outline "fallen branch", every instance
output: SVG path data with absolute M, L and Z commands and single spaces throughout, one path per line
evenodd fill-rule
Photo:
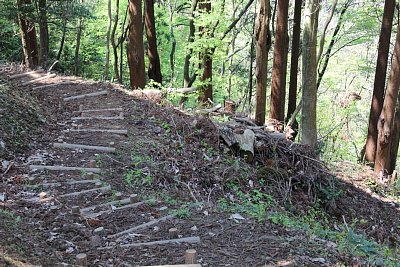
M 196 236 L 194 237 L 190 237 L 174 239 L 164 240 L 154 241 L 150 242 L 136 243 L 121 245 L 119 246 L 122 248 L 129 248 L 147 246 L 161 245 L 170 244 L 180 244 L 184 243 L 193 244 L 200 243 L 200 237 Z M 97 249 L 99 250 L 107 250 L 113 248 L 113 246 L 109 247 L 103 247 Z
M 56 77 L 58 75 L 54 74 L 48 74 L 48 75 L 32 80 L 22 83 L 21 86 L 24 86 L 36 83 L 40 81 L 46 80 L 52 78 Z
M 97 96 L 106 95 L 109 93 L 107 90 L 103 90 L 103 91 L 96 92 L 85 94 L 74 96 L 64 98 L 63 100 L 66 101 L 81 99 L 89 97 L 93 97 Z

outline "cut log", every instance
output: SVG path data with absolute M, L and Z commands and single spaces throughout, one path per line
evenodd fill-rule
M 146 89 L 144 90 L 132 90 L 130 94 L 131 95 L 137 97 L 144 98 L 152 101 L 156 103 L 160 103 L 164 98 L 164 94 L 161 90 L 151 89 Z
M 87 267 L 88 265 L 87 259 L 87 255 L 83 253 L 76 255 L 76 265 L 82 267 Z
M 167 88 L 167 93 L 172 93 L 189 94 L 197 91 L 199 89 L 196 87 L 189 87 L 187 88 Z
M 75 149 L 92 150 L 105 152 L 109 152 L 114 153 L 116 149 L 112 147 L 98 146 L 93 146 L 77 144 L 61 143 L 55 143 L 52 145 L 56 148 L 64 148 Z
M 74 82 L 70 81 L 62 81 L 64 82 L 56 83 L 55 83 L 44 85 L 33 87 L 32 90 L 44 89 L 45 88 L 55 87 L 63 85 L 67 85 L 74 84 Z
M 148 266 L 138 266 L 141 267 L 203 267 L 199 264 L 178 264 L 176 265 L 164 265 Z
M 214 112 L 215 112 L 222 108 L 222 105 L 220 104 L 216 105 L 215 107 L 207 109 L 204 109 L 196 110 L 196 113 L 203 114 L 208 114 Z
M 101 116 L 95 116 L 79 117 L 72 117 L 71 120 L 102 120 L 123 120 L 124 118 L 124 117 L 120 115 L 120 116 L 109 117 Z
M 58 196 L 62 198 L 67 197 L 72 197 L 81 195 L 86 194 L 87 194 L 99 191 L 103 193 L 110 191 L 111 191 L 111 186 L 106 186 L 104 187 L 91 189 L 77 192 L 74 192 L 66 194 L 65 194 Z
M 99 179 L 95 179 L 93 180 L 80 180 L 82 181 L 73 180 L 61 182 L 50 183 L 46 183 L 40 184 L 41 186 L 46 187 L 56 186 L 69 185 L 85 184 L 94 183 L 94 184 L 101 181 Z
M 163 240 L 148 242 L 139 243 L 135 243 L 120 245 L 121 248 L 130 248 L 148 246 L 153 246 L 171 244 L 181 244 L 185 243 L 192 244 L 200 243 L 200 237 L 196 236 L 192 237 L 188 237 L 175 239 Z M 97 250 L 107 250 L 115 247 L 102 247 Z
M 96 173 L 100 173 L 102 169 L 98 168 L 93 168 L 75 167 L 56 166 L 32 165 L 30 165 L 30 169 L 33 170 L 42 170 L 61 171 L 79 171 Z
M 74 96 L 64 98 L 63 100 L 66 101 L 81 99 L 89 97 L 93 97 L 97 96 L 106 95 L 109 93 L 107 90 L 103 90 L 103 91 L 96 92 L 85 94 Z
M 127 204 L 131 203 L 130 198 L 126 198 L 128 199 L 125 199 L 109 202 L 92 206 L 80 209 L 82 213 L 86 213 L 93 210 L 104 207 L 114 205 L 123 204 Z
M 230 148 L 238 144 L 238 140 L 237 140 L 235 135 L 231 129 L 226 126 L 222 125 L 218 125 L 219 131 L 220 136 L 229 148 Z
M 225 100 L 224 103 L 224 110 L 229 113 L 235 113 L 236 111 L 237 104 L 234 101 L 230 100 Z
M 144 204 L 144 202 L 137 202 L 139 203 L 135 203 L 126 205 L 112 209 L 101 211 L 97 213 L 86 213 L 84 216 L 87 218 L 95 218 L 101 215 L 105 214 L 109 214 L 113 212 L 125 209 L 131 208 L 135 208 L 140 206 Z
M 104 129 L 92 129 L 88 128 L 86 129 L 71 129 L 68 131 L 73 132 L 97 132 L 108 133 L 117 134 L 126 135 L 128 134 L 128 130 L 122 130 Z
M 243 134 L 238 134 L 234 133 L 234 135 L 237 141 L 238 141 L 239 149 L 240 156 L 246 159 L 247 162 L 253 162 L 254 156 L 254 151 L 255 135 L 253 131 L 246 128 Z
M 9 76 L 10 81 L 12 79 L 14 79 L 22 77 L 33 74 L 42 73 L 45 71 L 41 69 L 37 70 L 36 70 L 23 73 L 17 74 L 16 74 Z
M 174 218 L 176 216 L 171 215 L 167 215 L 167 216 L 162 217 L 151 221 L 134 227 L 128 229 L 123 231 L 109 236 L 109 238 L 114 238 L 119 237 L 123 235 L 131 233 L 138 230 L 144 229 L 159 223 L 162 222 L 167 221 Z
M 123 108 L 108 108 L 104 109 L 100 109 L 84 110 L 84 109 L 77 111 L 73 111 L 74 114 L 79 113 L 77 114 L 81 113 L 98 112 L 116 111 L 123 111 Z
M 196 264 L 197 262 L 197 251 L 193 249 L 189 249 L 185 251 L 185 264 Z
M 48 75 L 32 80 L 22 83 L 21 86 L 24 86 L 36 83 L 40 81 L 42 81 L 48 79 L 53 78 L 57 76 L 56 74 L 48 74 Z

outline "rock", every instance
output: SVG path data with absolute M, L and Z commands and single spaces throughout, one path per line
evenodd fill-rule
M 100 247 L 102 242 L 102 240 L 100 236 L 96 235 L 92 236 L 90 238 L 90 244 L 93 248 L 98 247 Z
M 4 202 L 5 200 L 5 195 L 1 193 L 0 194 L 0 202 Z
M 160 206 L 159 211 L 163 211 L 168 209 L 168 207 L 164 206 L 162 207 L 161 208 Z
M 95 233 L 99 233 L 103 231 L 104 229 L 104 227 L 99 227 L 95 229 L 94 232 Z
M 321 263 L 322 264 L 326 263 L 326 260 L 323 258 L 312 258 L 311 261 L 314 262 Z
M 4 141 L 0 139 L 0 155 L 3 155 L 5 153 L 6 149 L 6 145 Z
M 237 212 L 236 214 L 233 214 L 228 218 L 236 221 L 245 220 L 245 218 L 239 214 Z
M 192 231 L 198 231 L 198 230 L 197 226 L 194 226 L 190 228 Z

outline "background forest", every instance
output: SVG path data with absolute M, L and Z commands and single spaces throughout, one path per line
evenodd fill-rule
M 384 5 L 383 1 L 336 0 L 330 1 L 321 1 L 318 23 L 317 74 L 318 87 L 317 122 L 318 135 L 317 150 L 324 160 L 345 160 L 356 161 L 360 159 L 367 133 L 369 111 L 371 102 L 380 30 Z M 213 89 L 213 102 L 217 104 L 230 99 L 238 103 L 238 111 L 253 115 L 255 104 L 255 42 L 254 33 L 258 1 L 250 0 L 221 0 L 213 1 L 208 13 L 192 7 L 198 1 L 166 0 L 154 1 L 155 24 L 158 50 L 161 62 L 162 88 L 198 87 L 202 85 L 201 70 L 197 67 L 202 61 L 198 55 L 205 51 L 211 51 L 213 77 L 211 82 Z M 127 61 L 128 0 L 76 0 L 46 1 L 34 0 L 32 4 L 26 1 L 21 10 L 28 20 L 33 21 L 39 34 L 41 12 L 40 5 L 44 3 L 47 14 L 49 42 L 48 58 L 44 64 L 47 68 L 58 59 L 53 69 L 62 73 L 79 75 L 89 79 L 106 80 L 123 83 L 129 87 L 129 69 Z M 2 0 L 0 7 L 0 59 L 10 61 L 23 62 L 23 57 L 16 1 Z M 277 1 L 270 1 L 271 13 L 271 41 L 268 59 L 267 112 L 269 109 L 276 25 L 277 9 Z M 287 85 L 289 80 L 295 2 L 303 1 L 289 1 L 288 27 L 289 43 Z M 199 105 L 196 93 L 191 93 L 183 104 L 185 108 L 195 108 Z M 181 104 L 182 94 L 169 94 L 170 100 L 176 105 Z M 301 99 L 301 73 L 298 73 L 297 100 Z M 395 34 L 398 18 L 398 8 L 393 23 L 392 40 Z M 192 21 L 196 30 L 193 39 L 189 38 Z M 148 82 L 146 88 L 160 88 L 158 83 Z M 189 61 L 189 74 L 185 77 L 185 61 Z M 145 54 L 148 44 L 144 35 Z M 196 29 L 212 29 L 205 33 Z M 302 70 L 302 62 L 300 58 L 298 69 Z M 146 67 L 149 59 L 145 55 Z M 393 51 L 393 42 L 389 51 Z M 297 120 L 301 120 L 299 113 Z

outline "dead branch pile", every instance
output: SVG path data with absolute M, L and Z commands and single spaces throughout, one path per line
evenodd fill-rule
M 219 135 L 229 149 L 236 155 L 245 158 L 247 162 L 261 165 L 259 174 L 259 178 L 264 178 L 275 181 L 285 191 L 284 198 L 289 198 L 293 188 L 300 188 L 307 191 L 308 195 L 315 197 L 317 187 L 330 185 L 329 181 L 331 176 L 325 164 L 317 159 L 310 147 L 292 142 L 287 140 L 284 133 L 271 132 L 267 127 L 260 127 L 252 125 L 245 120 L 236 120 L 236 122 L 222 123 L 214 123 L 219 131 Z

